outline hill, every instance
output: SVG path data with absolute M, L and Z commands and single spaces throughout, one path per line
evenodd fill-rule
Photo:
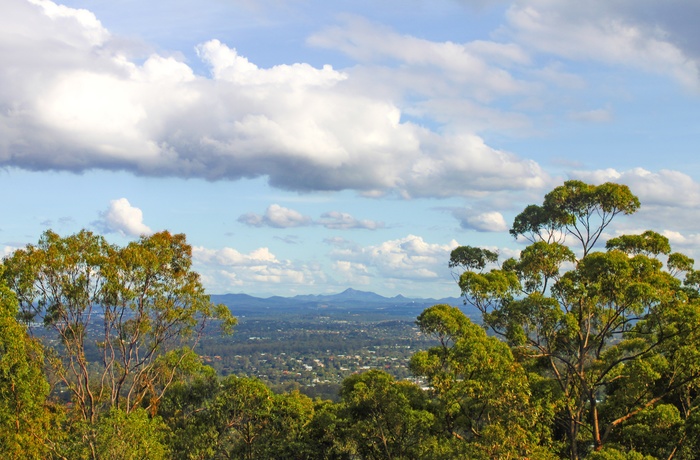
M 361 313 L 406 319 L 413 319 L 426 308 L 441 303 L 461 307 L 469 317 L 472 312 L 465 306 L 462 298 L 452 297 L 439 299 L 425 298 L 409 298 L 399 295 L 392 297 L 385 297 L 375 293 L 349 288 L 337 294 L 321 295 L 299 295 L 292 297 L 273 296 L 266 298 L 255 297 L 244 293 L 232 294 L 210 295 L 212 302 L 227 305 L 235 315 L 247 317 L 265 317 L 271 315 L 310 315 L 327 314 L 331 315 L 344 314 L 356 315 Z

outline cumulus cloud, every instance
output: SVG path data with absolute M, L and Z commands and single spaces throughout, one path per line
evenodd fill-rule
M 374 277 L 367 266 L 361 263 L 347 261 L 345 260 L 338 260 L 333 265 L 333 269 L 338 278 L 341 279 L 349 285 L 369 285 Z
M 450 253 L 458 244 L 454 240 L 447 244 L 427 243 L 421 236 L 409 235 L 403 238 L 387 241 L 377 245 L 363 247 L 357 246 L 345 240 L 328 241 L 335 246 L 330 255 L 336 260 L 361 265 L 354 265 L 355 267 L 361 266 L 371 270 L 383 279 L 422 280 L 434 280 L 443 276 L 448 276 L 447 263 Z
M 229 45 L 213 39 L 197 46 L 198 55 L 211 72 L 208 76 L 196 75 L 188 65 L 173 58 L 155 54 L 145 59 L 131 59 L 92 13 L 57 5 L 47 0 L 11 0 L 0 21 L 0 46 L 4 51 L 0 80 L 0 165 L 35 170 L 82 171 L 92 169 L 126 170 L 142 175 L 233 180 L 264 176 L 275 187 L 299 191 L 352 189 L 371 196 L 392 193 L 406 197 L 466 195 L 480 190 L 541 188 L 548 176 L 536 163 L 486 145 L 473 131 L 440 132 L 403 120 L 403 100 L 370 91 L 371 85 L 357 74 L 301 63 L 260 68 Z M 449 86 L 463 81 L 475 95 L 480 90 L 483 99 L 526 90 L 519 80 L 488 62 L 527 63 L 527 56 L 515 45 L 478 42 L 462 45 L 435 43 L 388 33 L 389 41 L 375 53 L 398 60 L 406 70 L 436 67 L 420 87 L 427 88 L 444 69 Z M 357 27 L 352 25 L 352 40 L 358 40 Z M 415 44 L 413 53 L 399 52 Z
M 697 231 L 697 217 L 700 210 L 700 184 L 683 172 L 664 169 L 654 172 L 641 168 L 620 171 L 610 168 L 605 170 L 583 171 L 575 171 L 570 174 L 572 178 L 578 179 L 591 183 L 598 184 L 609 181 L 628 185 L 633 193 L 639 197 L 641 205 L 640 209 L 631 219 L 636 227 L 631 229 L 624 218 L 614 223 L 615 233 L 641 233 L 642 229 L 653 229 L 667 235 L 688 253 L 696 252 L 692 244 L 698 237 L 681 235 L 694 235 Z
M 697 10 L 690 0 L 675 2 L 642 2 L 655 13 L 653 23 L 626 2 L 531 0 L 514 3 L 508 11 L 508 26 L 498 36 L 512 41 L 437 42 L 403 34 L 356 17 L 348 17 L 308 38 L 310 44 L 344 52 L 360 63 L 345 70 L 299 63 L 261 68 L 230 45 L 214 39 L 195 46 L 199 57 L 210 73 L 198 76 L 187 63 L 159 54 L 133 59 L 90 11 L 68 8 L 46 0 L 10 0 L 0 23 L 0 46 L 3 50 L 3 66 L 0 70 L 0 165 L 35 170 L 85 171 L 91 169 L 127 170 L 140 175 L 190 177 L 216 180 L 267 177 L 272 186 L 295 191 L 354 190 L 369 196 L 394 194 L 408 198 L 466 196 L 498 190 L 542 190 L 551 180 L 537 162 L 489 146 L 478 133 L 486 129 L 530 129 L 530 120 L 520 112 L 488 106 L 495 99 L 528 97 L 542 85 L 522 78 L 523 74 L 572 87 L 583 83 L 555 66 L 537 69 L 536 53 L 625 65 L 651 72 L 666 72 L 687 85 L 697 85 L 698 30 L 674 12 L 680 5 Z M 572 119 L 603 122 L 612 117 L 609 109 L 568 112 Z M 456 111 L 454 101 L 464 101 Z M 409 119 L 426 120 L 423 125 Z
M 212 250 L 201 247 L 193 248 L 193 257 L 200 261 L 214 263 L 221 266 L 254 267 L 264 264 L 280 264 L 276 256 L 270 252 L 268 248 L 264 247 L 254 250 L 247 254 L 242 253 L 232 248 L 225 248 L 218 250 Z
M 332 211 L 330 212 L 323 213 L 317 223 L 329 229 L 337 230 L 356 229 L 364 229 L 375 230 L 384 227 L 384 223 L 370 220 L 359 220 L 347 213 Z
M 674 249 L 680 249 L 689 250 L 695 253 L 696 258 L 698 254 L 698 249 L 700 246 L 700 233 L 695 233 L 683 234 L 679 232 L 670 230 L 664 230 L 661 234 L 668 238 Z
M 265 214 L 247 213 L 238 218 L 239 222 L 250 226 L 261 227 L 287 228 L 316 225 L 320 225 L 328 229 L 337 230 L 360 229 L 366 229 L 373 230 L 384 227 L 384 223 L 370 220 L 360 220 L 347 213 L 335 211 L 326 212 L 321 215 L 320 219 L 314 221 L 311 217 L 303 215 L 297 211 L 283 207 L 277 204 L 273 204 L 268 207 Z
M 455 209 L 452 213 L 460 222 L 460 226 L 465 229 L 470 229 L 482 232 L 502 232 L 507 231 L 509 227 L 501 213 L 496 211 L 491 211 L 483 212 L 471 209 Z
M 265 290 L 274 291 L 284 287 L 291 291 L 297 290 L 308 294 L 317 285 L 344 287 L 351 285 L 367 285 L 381 278 L 383 288 L 391 288 L 393 283 L 408 280 L 415 282 L 416 293 L 420 292 L 420 283 L 429 283 L 432 289 L 436 283 L 454 284 L 447 266 L 450 251 L 458 245 L 455 241 L 445 244 L 428 243 L 418 236 L 409 235 L 404 238 L 384 242 L 377 245 L 362 246 L 342 238 L 333 238 L 325 241 L 331 246 L 329 266 L 280 258 L 267 247 L 262 247 L 246 253 L 233 248 L 212 249 L 199 246 L 193 247 L 193 260 L 204 281 L 212 292 L 231 292 L 237 290 L 259 289 L 265 285 Z
M 152 230 L 143 223 L 143 214 L 140 208 L 132 206 L 126 198 L 119 199 L 110 201 L 109 209 L 99 213 L 100 217 L 98 221 L 92 223 L 104 233 L 118 233 L 124 236 L 138 236 L 151 234 Z
M 193 249 L 193 258 L 207 285 L 215 292 L 230 292 L 235 287 L 267 286 L 272 290 L 282 285 L 299 286 L 309 288 L 315 284 L 326 281 L 326 275 L 320 267 L 313 264 L 298 263 L 288 260 L 280 259 L 266 247 L 262 247 L 247 253 L 243 253 L 233 248 L 212 249 L 196 246 Z
M 283 207 L 277 204 L 272 204 L 267 209 L 264 215 L 252 213 L 247 213 L 239 217 L 238 221 L 247 225 L 258 227 L 267 226 L 277 228 L 289 228 L 309 225 L 313 222 L 311 218 L 303 215 L 297 211 Z
M 211 40 L 197 47 L 198 53 L 203 60 L 210 65 L 213 77 L 217 80 L 226 81 L 243 86 L 259 86 L 280 85 L 289 86 L 297 89 L 305 87 L 332 86 L 336 83 L 346 79 L 347 75 L 336 71 L 330 66 L 326 65 L 321 69 L 317 69 L 307 64 L 279 65 L 269 69 L 261 69 L 246 58 L 238 54 L 236 50 L 228 47 L 217 40 Z
M 589 171 L 573 171 L 570 175 L 574 178 L 597 184 L 610 181 L 628 185 L 633 193 L 638 196 L 643 206 L 660 206 L 678 208 L 700 208 L 700 184 L 683 172 L 664 169 L 654 172 L 641 168 L 636 168 L 621 172 L 614 169 L 609 169 Z
M 248 252 L 229 247 L 214 249 L 197 246 L 193 247 L 193 259 L 197 269 L 211 292 L 257 291 L 272 292 L 284 289 L 288 292 L 310 293 L 319 286 L 344 289 L 350 285 L 372 285 L 374 290 L 399 290 L 404 294 L 425 297 L 427 292 L 435 292 L 435 288 L 454 287 L 456 297 L 459 293 L 447 263 L 451 252 L 459 244 L 453 240 L 444 244 L 429 242 L 416 234 L 365 246 L 341 237 L 328 238 L 324 242 L 330 246 L 327 262 L 304 262 L 281 258 L 265 246 Z M 517 256 L 517 251 L 505 249 L 499 251 L 506 257 Z M 382 281 L 380 286 L 374 286 L 378 279 Z

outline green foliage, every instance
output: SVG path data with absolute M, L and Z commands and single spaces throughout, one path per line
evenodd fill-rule
M 475 269 L 482 270 L 486 267 L 487 263 L 495 263 L 498 258 L 498 253 L 490 250 L 468 246 L 461 246 L 454 249 L 451 253 L 448 265 L 451 268 L 458 267 L 465 270 L 473 270 Z
M 209 408 L 209 413 L 216 431 L 216 437 L 217 451 L 247 459 L 254 459 L 260 457 L 267 441 L 264 436 L 264 430 L 270 422 L 273 405 L 273 394 L 262 382 L 256 379 L 229 376 L 221 382 L 221 388 Z
M 212 441 L 213 437 L 212 431 L 205 408 L 220 389 L 219 378 L 213 368 L 204 365 L 194 356 L 190 355 L 191 365 L 185 367 L 186 372 L 178 374 L 172 385 L 168 387 L 159 404 L 157 413 L 169 427 L 169 436 L 167 442 L 172 458 L 187 459 L 198 459 L 209 458 L 213 451 Z
M 437 305 L 424 311 L 416 322 L 424 333 L 442 336 L 445 330 L 450 330 L 451 345 L 441 340 L 444 345 L 415 353 L 411 363 L 411 368 L 415 374 L 426 378 L 435 394 L 435 410 L 439 418 L 438 428 L 444 435 L 457 438 L 470 444 L 470 452 L 481 452 L 491 458 L 516 458 L 532 451 L 541 440 L 532 437 L 537 409 L 530 404 L 530 391 L 525 371 L 514 359 L 508 346 L 494 337 L 488 337 L 482 327 L 474 324 L 457 309 L 443 305 Z
M 639 235 L 624 235 L 614 238 L 609 239 L 606 243 L 607 250 L 618 249 L 628 254 L 632 255 L 643 254 L 651 256 L 657 256 L 661 254 L 669 254 L 671 250 L 669 239 L 655 232 L 648 230 Z
M 627 187 L 615 184 L 592 185 L 570 180 L 545 196 L 542 206 L 529 206 L 516 218 L 511 233 L 532 243 L 499 267 L 497 252 L 463 245 L 452 252 L 448 266 L 463 270 L 458 282 L 466 300 L 482 312 L 483 326 L 472 323 L 458 308 L 442 304 L 425 309 L 415 321 L 423 335 L 436 340 L 436 346 L 414 353 L 410 363 L 412 373 L 428 386 L 428 390 L 379 370 L 351 375 L 342 382 L 339 402 L 312 400 L 297 391 L 275 393 L 259 379 L 233 376 L 221 378 L 192 351 L 207 320 L 216 319 L 227 330 L 236 323 L 226 307 L 212 305 L 192 267 L 191 249 L 183 236 L 160 232 L 120 248 L 87 231 L 63 238 L 52 232 L 4 260 L 0 270 L 0 453 L 10 458 L 112 459 L 147 458 L 203 459 L 256 458 L 340 460 L 365 459 L 608 459 L 696 458 L 700 445 L 700 274 L 690 257 L 673 252 L 667 239 L 652 231 L 609 239 L 603 252 L 594 248 L 614 216 L 634 213 L 640 203 Z M 61 344 L 44 350 L 18 320 L 41 319 Z M 67 411 L 51 400 L 45 370 L 72 393 L 73 410 Z M 567 236 L 580 244 L 578 249 L 565 245 Z
M 427 397 L 418 387 L 411 383 L 394 381 L 393 377 L 382 371 L 372 370 L 365 373 L 348 377 L 343 383 L 341 393 L 341 401 L 343 412 L 347 419 L 346 435 L 352 443 L 353 449 L 362 459 L 410 459 L 433 458 L 431 451 L 434 445 L 434 438 L 430 435 L 434 417 L 427 409 Z
M 78 421 L 70 425 L 68 434 L 62 441 L 57 453 L 58 458 L 68 458 L 78 460 L 101 460 L 122 459 L 126 460 L 147 459 L 159 460 L 171 458 L 167 443 L 168 430 L 162 419 L 158 417 L 152 417 L 143 409 L 137 409 L 129 413 L 117 408 L 113 408 L 108 412 L 101 414 L 95 423 L 84 421 Z
M 218 318 L 226 328 L 236 323 L 227 308 L 212 305 L 201 284 L 198 274 L 191 269 L 191 247 L 186 243 L 185 236 L 162 232 L 144 237 L 121 248 L 107 244 L 103 237 L 84 230 L 66 238 L 49 231 L 44 233 L 36 246 L 30 245 L 6 258 L 4 278 L 17 295 L 25 318 L 41 316 L 45 326 L 59 337 L 61 345 L 54 350 L 54 372 L 70 391 L 80 418 L 94 422 L 102 410 L 117 407 L 129 412 L 147 402 L 156 405 L 186 358 L 186 353 L 169 356 L 176 359 L 160 359 L 161 355 L 181 346 L 195 343 L 207 319 Z M 100 354 L 98 361 L 88 359 L 87 350 L 95 346 Z M 102 325 L 96 330 L 90 326 L 100 317 Z
M 26 328 L 17 321 L 18 306 L 14 295 L 0 279 L 0 455 L 10 458 L 41 459 L 46 458 L 51 450 L 51 432 L 55 418 L 47 403 L 49 386 L 43 374 L 43 352 L 40 344 L 28 336 Z
M 290 460 L 299 458 L 301 454 L 307 453 L 309 441 L 309 426 L 315 415 L 314 401 L 297 391 L 273 395 L 273 405 L 270 415 L 270 420 L 265 429 L 264 435 L 267 440 L 264 447 L 263 453 L 260 458 L 290 459 Z
M 593 248 L 604 230 L 617 214 L 632 214 L 639 208 L 640 203 L 637 197 L 633 195 L 627 186 L 613 183 L 607 183 L 597 186 L 590 185 L 580 181 L 571 180 L 556 188 L 546 195 L 542 206 L 530 205 L 516 217 L 510 232 L 514 237 L 523 236 L 533 243 L 537 241 L 556 242 L 560 232 L 571 235 L 582 244 L 584 256 Z
M 439 304 L 424 310 L 418 317 L 416 322 L 423 333 L 435 336 L 445 349 L 451 343 L 453 343 L 462 335 L 464 330 L 469 326 L 469 321 L 459 309 L 445 304 Z
M 638 452 L 620 450 L 613 447 L 606 447 L 600 450 L 593 452 L 586 458 L 592 460 L 655 460 L 656 457 L 644 455 Z
M 567 455 L 574 460 L 583 457 L 591 445 L 600 458 L 636 458 L 637 453 L 666 457 L 679 453 L 695 439 L 682 429 L 694 414 L 696 388 L 700 379 L 699 302 L 700 275 L 692 269 L 693 259 L 672 251 L 668 239 L 651 230 L 638 235 L 624 235 L 608 240 L 605 252 L 594 252 L 595 245 L 615 216 L 635 212 L 640 203 L 626 186 L 611 183 L 595 186 L 578 181 L 568 181 L 545 196 L 542 206 L 529 206 L 515 220 L 511 233 L 515 237 L 523 236 L 532 243 L 521 252 L 519 258 L 505 261 L 502 267 L 485 272 L 471 268 L 460 276 L 459 284 L 466 300 L 482 311 L 484 324 L 510 346 L 517 361 L 529 370 L 534 406 L 553 423 L 552 436 L 568 442 Z M 436 376 L 445 366 L 424 356 L 416 359 L 425 370 L 432 364 Z M 576 251 L 563 245 L 566 236 L 581 244 L 577 258 Z M 620 450 L 603 448 L 614 443 L 625 446 Z M 668 256 L 665 270 L 660 256 Z M 656 441 L 652 432 L 660 435 Z
M 159 412 L 171 429 L 170 443 L 173 458 L 189 459 L 238 458 L 254 459 L 261 458 L 289 459 L 304 458 L 315 458 L 315 450 L 309 433 L 316 409 L 312 400 L 296 391 L 276 395 L 260 380 L 249 378 L 230 376 L 220 380 L 208 367 L 203 367 L 200 371 L 173 385 L 165 394 Z M 335 440 L 330 438 L 329 442 L 332 446 Z M 326 426 L 316 427 L 322 431 Z
M 529 293 L 537 291 L 544 293 L 547 291 L 549 280 L 558 278 L 564 264 L 575 262 L 575 254 L 567 247 L 558 243 L 547 243 L 543 241 L 537 241 L 524 249 L 521 253 L 518 261 L 513 260 L 509 265 L 513 271 L 517 272 L 518 277 L 523 283 L 525 291 Z
M 96 429 L 95 438 L 95 446 L 96 458 L 103 459 L 115 459 L 134 460 L 147 458 L 153 460 L 170 458 L 168 450 L 165 444 L 167 428 L 160 418 L 151 418 L 145 410 L 138 409 L 128 413 L 114 407 L 109 413 L 99 419 Z

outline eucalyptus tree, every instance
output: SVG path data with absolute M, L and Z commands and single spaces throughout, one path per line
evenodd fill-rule
M 51 231 L 44 232 L 38 243 L 16 251 L 4 260 L 4 278 L 17 296 L 23 319 L 35 322 L 39 321 L 58 338 L 59 344 L 49 350 L 53 371 L 62 384 L 71 391 L 78 418 L 94 423 L 100 413 L 110 408 L 118 408 L 127 414 L 141 406 L 154 413 L 164 391 L 172 384 L 184 362 L 191 358 L 190 346 L 194 345 L 209 319 L 218 318 L 226 328 L 236 323 L 226 306 L 212 304 L 205 292 L 198 275 L 192 268 L 192 253 L 184 235 L 162 232 L 143 237 L 121 248 L 107 243 L 103 237 L 84 230 L 64 238 Z
M 515 218 L 510 234 L 530 242 L 517 258 L 508 259 L 488 270 L 482 265 L 469 265 L 458 281 L 465 300 L 481 311 L 484 325 L 508 344 L 514 356 L 528 371 L 556 385 L 557 393 L 558 429 L 566 434 L 568 457 L 580 459 L 591 445 L 597 452 L 618 435 L 623 428 L 667 400 L 694 389 L 700 378 L 700 313 L 698 285 L 692 259 L 682 254 L 672 252 L 668 239 L 653 231 L 608 239 L 605 250 L 596 250 L 615 216 L 635 213 L 640 203 L 627 186 L 610 183 L 594 186 L 578 181 L 568 181 L 545 196 L 543 206 L 531 205 Z M 472 248 L 458 251 L 478 256 L 483 249 Z M 688 400 L 689 407 L 697 403 Z
M 10 458 L 38 459 L 47 458 L 53 449 L 52 431 L 54 418 L 47 402 L 49 391 L 49 385 L 43 373 L 43 351 L 39 342 L 29 336 L 25 326 L 17 321 L 18 306 L 15 296 L 0 279 L 0 455 Z
M 364 460 L 393 459 L 422 459 L 435 458 L 434 450 L 435 444 L 431 429 L 435 418 L 427 409 L 428 402 L 424 393 L 415 384 L 405 381 L 395 381 L 393 377 L 384 371 L 371 370 L 364 373 L 349 376 L 342 382 L 340 407 L 345 423 L 344 434 L 349 441 L 356 456 Z
M 438 418 L 437 429 L 453 448 L 453 457 L 514 459 L 531 457 L 548 458 L 544 446 L 548 439 L 544 422 L 546 417 L 531 401 L 531 391 L 524 368 L 515 360 L 508 346 L 497 338 L 488 336 L 483 328 L 471 322 L 458 308 L 443 304 L 438 304 L 427 309 L 418 316 L 417 324 L 422 332 L 436 338 L 439 345 L 417 353 L 411 358 L 410 367 L 414 374 L 426 379 L 435 398 L 433 409 Z

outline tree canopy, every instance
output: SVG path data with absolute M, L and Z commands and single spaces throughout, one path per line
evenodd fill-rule
M 518 362 L 539 384 L 549 382 L 556 398 L 550 402 L 556 410 L 555 430 L 566 443 L 566 455 L 573 459 L 583 458 L 591 448 L 597 452 L 609 451 L 623 439 L 626 443 L 625 450 L 668 455 L 679 453 L 689 437 L 670 436 L 663 447 L 650 448 L 640 437 L 630 437 L 631 427 L 656 414 L 674 420 L 679 428 L 694 420 L 695 399 L 691 396 L 700 378 L 700 364 L 697 338 L 700 331 L 697 274 L 689 257 L 672 251 L 668 239 L 652 230 L 638 235 L 621 235 L 607 240 L 605 250 L 596 250 L 597 244 L 614 218 L 621 214 L 632 214 L 639 206 L 639 201 L 626 186 L 608 183 L 595 186 L 576 181 L 568 181 L 546 195 L 542 206 L 532 205 L 516 217 L 510 233 L 516 238 L 523 237 L 531 243 L 515 258 L 508 259 L 486 272 L 477 264 L 468 265 L 458 280 L 465 300 L 482 311 L 483 325 L 506 343 Z M 453 253 L 478 253 L 478 248 L 457 248 Z

